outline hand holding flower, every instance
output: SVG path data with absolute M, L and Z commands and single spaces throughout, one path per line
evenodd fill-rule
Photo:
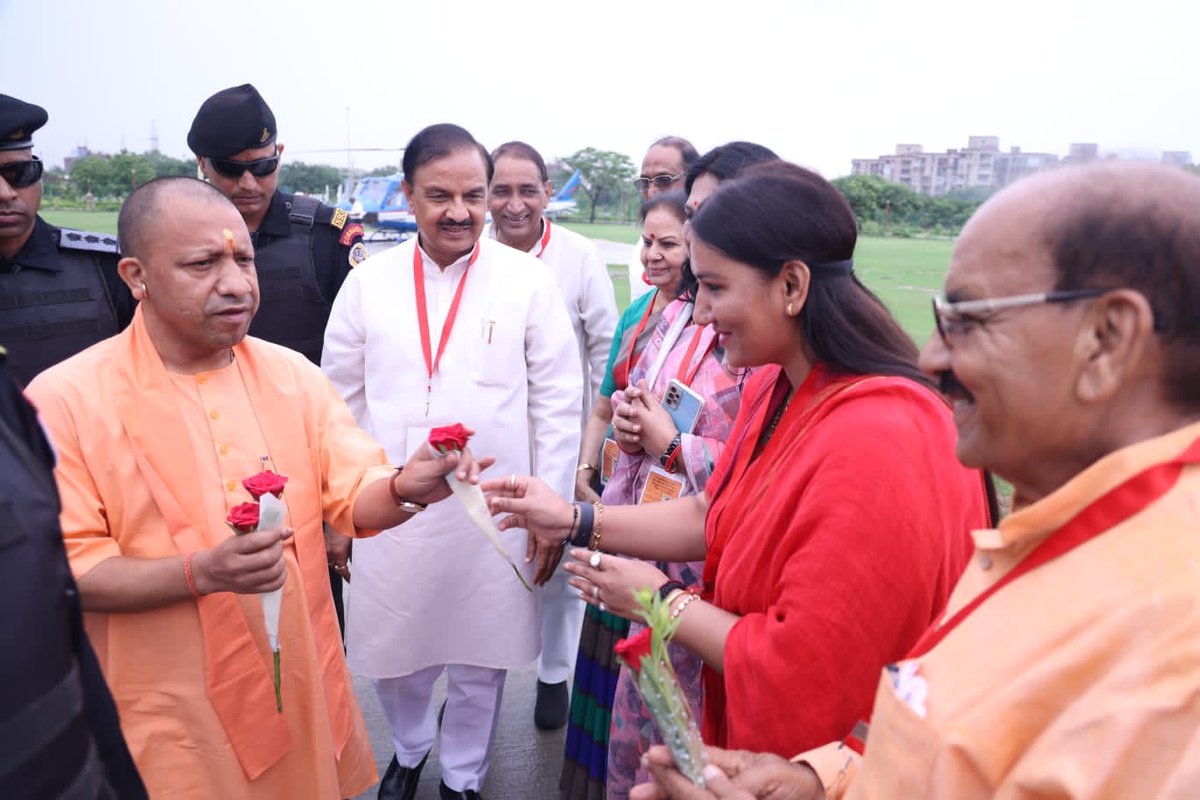
M 213 548 L 196 552 L 192 562 L 192 573 L 197 590 L 202 594 L 226 591 L 243 594 L 265 593 L 279 588 L 283 585 L 286 573 L 283 557 L 283 543 L 294 534 L 290 528 L 278 528 L 229 537 Z
M 726 750 L 709 747 L 706 751 L 710 763 L 703 771 L 707 788 L 701 789 L 680 773 L 668 748 L 660 744 L 650 748 L 643 760 L 653 779 L 653 783 L 640 784 L 630 791 L 630 800 L 711 800 L 716 797 L 725 800 L 823 800 L 825 792 L 815 773 L 807 764 L 790 762 L 774 754 Z

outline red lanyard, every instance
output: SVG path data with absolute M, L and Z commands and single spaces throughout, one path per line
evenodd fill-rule
M 429 409 L 429 400 L 432 390 L 432 376 L 436 372 L 455 322 L 469 269 L 476 261 L 480 252 L 480 243 L 476 242 L 467 266 L 457 284 L 454 296 L 442 328 L 436 356 L 431 352 L 431 338 L 426 301 L 425 282 L 421 251 L 418 243 L 414 248 L 413 268 L 417 314 L 422 348 L 428 376 L 427 391 L 426 416 Z
M 688 368 L 691 363 L 704 332 L 705 327 L 698 327 L 680 363 L 676 378 L 686 386 L 690 386 L 705 359 L 714 348 L 718 337 L 712 337 L 699 359 L 689 372 Z
M 551 237 L 551 220 L 543 218 L 544 232 L 540 240 L 540 244 L 536 253 L 533 253 L 534 256 L 539 258 L 543 255 Z
M 658 293 L 656 288 L 638 324 L 630 341 L 629 353 L 623 364 L 617 370 L 614 374 L 614 381 L 620 390 L 628 387 L 631 368 L 635 362 L 635 355 L 638 339 L 645 329 L 649 318 L 653 310 Z
M 1126 480 L 1087 506 L 1045 540 L 1013 569 L 943 624 L 928 629 L 907 657 L 920 658 L 932 649 L 986 600 L 1019 577 L 1091 540 L 1132 516 L 1166 494 L 1176 483 L 1184 466 L 1200 462 L 1200 438 L 1186 450 L 1174 458 L 1153 466 Z

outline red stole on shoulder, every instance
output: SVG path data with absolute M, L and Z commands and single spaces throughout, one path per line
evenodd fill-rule
M 327 578 L 321 523 L 319 450 L 303 414 L 289 398 L 304 393 L 285 361 L 252 340 L 246 338 L 233 349 L 251 402 L 257 410 L 261 433 L 279 470 L 289 478 L 286 500 L 302 582 L 313 590 L 305 593 L 315 641 L 335 749 L 339 756 L 352 732 L 352 716 L 335 617 L 328 592 L 316 591 Z M 199 532 L 208 526 L 191 445 L 181 420 L 170 379 L 150 337 L 139 306 L 130 327 L 119 336 L 113 355 L 114 400 L 145 486 L 162 514 L 180 554 L 209 547 L 209 539 Z M 276 709 L 271 666 L 262 656 L 235 596 L 222 591 L 195 600 L 202 630 L 207 694 L 249 780 L 257 778 L 287 752 L 292 742 L 285 718 Z M 214 543 L 228 534 L 224 530 Z
M 754 450 L 773 413 L 784 400 L 790 386 L 780 367 L 767 367 L 775 372 L 775 378 L 763 377 L 771 386 L 744 406 L 738 421 L 745 421 L 740 431 L 735 428 L 736 440 L 726 450 L 726 456 L 711 476 L 706 488 L 709 506 L 706 518 L 706 555 L 703 577 L 703 598 L 711 601 L 721 557 L 731 531 L 738 526 L 732 520 L 752 520 L 754 509 L 766 495 L 776 475 L 784 468 L 810 428 L 826 416 L 833 406 L 827 401 L 849 388 L 879 376 L 834 376 L 818 363 L 795 393 L 781 417 L 771 438 L 754 463 L 764 465 L 752 484 L 743 480 L 751 467 Z M 721 524 L 727 514 L 730 522 Z

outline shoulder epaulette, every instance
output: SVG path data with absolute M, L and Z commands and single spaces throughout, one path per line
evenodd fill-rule
M 114 254 L 118 253 L 118 243 L 116 237 L 110 234 L 81 231 L 68 228 L 59 228 L 58 244 L 60 248 L 66 249 L 110 253 Z

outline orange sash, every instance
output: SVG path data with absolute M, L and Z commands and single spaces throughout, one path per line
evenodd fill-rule
M 146 330 L 140 307 L 127 331 L 119 335 L 114 352 L 115 403 L 146 487 L 162 515 L 180 553 L 190 553 L 210 545 L 200 531 L 207 525 L 194 460 L 166 370 Z M 285 718 L 276 710 L 272 671 L 256 645 L 237 599 L 230 593 L 214 593 L 195 600 L 202 629 L 207 694 L 247 777 L 253 781 L 286 753 L 292 741 Z M 287 504 L 302 581 L 309 587 L 322 587 L 327 577 L 322 526 L 320 453 L 315 422 L 298 413 L 272 413 L 272 409 L 296 408 L 288 399 L 305 393 L 288 363 L 248 337 L 234 348 L 251 404 L 266 413 L 258 413 L 261 432 L 280 471 L 288 477 Z M 328 591 L 305 592 L 314 635 L 335 752 L 340 756 L 352 732 L 352 713 L 336 619 Z

